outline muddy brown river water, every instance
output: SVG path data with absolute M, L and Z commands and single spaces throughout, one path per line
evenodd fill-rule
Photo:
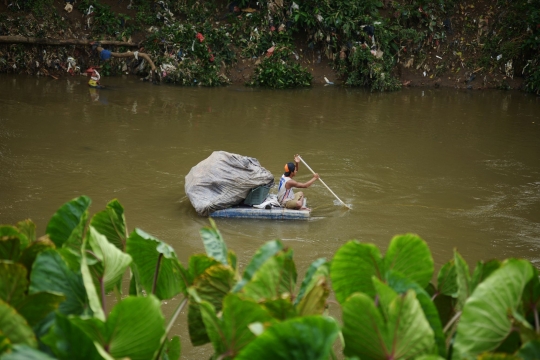
M 320 182 L 305 191 L 313 216 L 308 222 L 258 220 L 217 220 L 217 224 L 229 248 L 236 251 L 241 268 L 265 241 L 278 238 L 294 250 L 300 279 L 311 262 L 320 257 L 331 259 L 335 251 L 350 238 L 376 244 L 384 251 L 393 235 L 413 232 L 428 242 L 438 270 L 451 256 L 455 247 L 471 265 L 480 259 L 523 257 L 540 267 L 540 98 L 517 92 L 491 91 L 459 91 L 451 89 L 406 89 L 393 93 L 371 93 L 361 90 L 322 86 L 303 90 L 272 91 L 235 86 L 214 89 L 156 86 L 131 78 L 105 78 L 103 82 L 112 88 L 98 91 L 89 89 L 84 78 L 54 79 L 2 75 L 0 81 L 0 224 L 12 224 L 30 217 L 37 225 L 37 235 L 42 235 L 51 216 L 64 202 L 84 194 L 93 200 L 91 214 L 103 209 L 108 201 L 116 197 L 124 207 L 129 230 L 138 227 L 172 245 L 184 265 L 191 254 L 205 251 L 198 232 L 209 220 L 196 214 L 184 192 L 184 177 L 192 167 L 218 149 L 257 158 L 278 180 L 284 165 L 297 152 L 352 210 L 345 210 Z M 184 359 L 208 358 L 212 352 L 208 347 L 191 348 L 183 317 L 173 330 L 182 337 Z M 301 164 L 298 181 L 308 181 L 312 176 Z

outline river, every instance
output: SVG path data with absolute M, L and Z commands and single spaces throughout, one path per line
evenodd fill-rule
M 84 194 L 93 200 L 91 214 L 103 209 L 108 201 L 117 198 L 124 207 L 130 232 L 137 226 L 173 246 L 184 265 L 191 254 L 205 252 L 198 231 L 210 222 L 196 214 L 184 192 L 184 178 L 191 168 L 218 149 L 255 158 L 278 179 L 285 164 L 298 152 L 340 198 L 353 209 L 343 208 L 320 182 L 305 191 L 313 215 L 309 222 L 224 219 L 216 221 L 229 249 L 236 251 L 241 268 L 265 241 L 279 238 L 294 251 L 300 279 L 312 260 L 322 257 L 331 259 L 335 251 L 350 238 L 373 243 L 384 251 L 394 234 L 416 233 L 429 243 L 438 270 L 456 248 L 471 265 L 482 259 L 517 257 L 528 259 L 540 267 L 540 98 L 515 91 L 467 91 L 450 89 L 416 88 L 390 93 L 370 93 L 363 90 L 323 86 L 299 90 L 274 91 L 235 86 L 211 89 L 156 86 L 131 77 L 102 79 L 111 89 L 89 90 L 84 76 L 58 79 L 1 75 L 0 85 L 0 224 L 13 224 L 28 217 L 38 225 L 37 234 L 43 236 L 48 220 L 64 202 Z M 210 357 L 211 350 L 190 348 L 184 325 L 177 325 L 184 349 L 183 358 Z M 302 163 L 296 180 L 307 181 L 312 176 Z

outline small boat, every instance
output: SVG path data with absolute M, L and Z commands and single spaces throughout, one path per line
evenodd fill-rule
M 284 220 L 309 220 L 310 216 L 310 210 L 293 210 L 280 207 L 272 207 L 269 209 L 265 208 L 247 207 L 232 207 L 227 209 L 218 210 L 210 214 L 210 217 L 215 218 L 238 218 L 261 219 Z

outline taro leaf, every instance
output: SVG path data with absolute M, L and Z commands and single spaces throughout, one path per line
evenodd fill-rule
M 538 271 L 534 266 L 533 268 L 533 275 L 530 281 L 528 282 L 523 294 L 523 307 L 525 312 L 525 316 L 531 316 L 534 318 L 538 318 L 538 307 L 540 303 L 540 281 Z
M 416 235 L 413 234 L 397 235 L 392 239 L 384 257 L 385 269 L 396 271 L 407 277 L 410 280 L 415 282 L 423 288 L 427 286 L 433 275 L 434 269 L 434 262 L 426 242 Z
M 11 343 L 7 337 L 0 333 L 0 354 L 2 354 L 10 350 L 11 350 Z
M 44 237 L 32 242 L 28 247 L 23 250 L 20 257 L 18 261 L 24 265 L 27 268 L 28 272 L 31 272 L 32 266 L 38 254 L 43 251 L 47 249 L 55 249 L 55 244 L 51 240 L 46 237 Z
M 442 266 L 438 274 L 437 281 L 437 294 L 441 294 L 450 296 L 457 297 L 457 293 L 458 289 L 457 282 L 456 267 L 453 259 Z
M 24 299 L 28 287 L 27 272 L 26 268 L 22 264 L 4 261 L 0 261 L 0 299 L 14 307 L 21 301 Z
M 11 226 L 0 226 L 0 260 L 8 260 L 17 261 L 20 255 L 21 251 L 21 247 L 24 248 L 21 244 L 22 243 L 21 238 L 24 238 L 24 235 L 20 234 L 17 229 Z
M 227 254 L 227 250 L 226 245 L 213 219 L 209 218 L 211 227 L 205 227 L 200 230 L 200 234 L 206 251 L 207 255 L 215 259 L 224 265 L 228 265 Z
M 124 213 L 124 209 L 116 198 L 108 203 L 105 210 L 97 213 L 92 217 L 91 224 L 97 231 L 105 236 L 109 242 L 113 244 L 122 251 L 125 251 L 127 235 L 127 228 Z
M 531 264 L 523 260 L 510 259 L 504 262 L 502 267 L 497 270 L 476 288 L 465 304 L 457 330 L 457 335 L 455 339 L 453 358 L 458 358 L 475 356 L 485 351 L 495 350 L 510 334 L 512 329 L 512 322 L 508 315 L 510 311 L 515 311 L 521 303 L 521 298 L 524 288 L 531 278 L 533 273 Z
M 476 267 L 471 278 L 471 288 L 473 292 L 476 287 L 496 270 L 500 268 L 501 264 L 500 260 L 491 260 L 486 262 L 480 261 L 476 264 Z
M 457 301 L 456 308 L 458 311 L 462 309 L 466 301 L 472 292 L 471 278 L 468 265 L 458 252 L 454 249 L 454 260 L 456 268 L 457 295 Z
M 356 292 L 360 292 L 365 293 L 373 297 L 375 292 L 371 278 L 375 276 L 380 279 L 383 279 L 385 272 L 381 254 L 379 250 L 375 245 L 362 243 L 354 240 L 348 242 L 337 251 L 331 264 L 330 274 L 336 298 L 340 303 L 344 303 L 349 296 Z
M 523 345 L 517 354 L 521 359 L 526 360 L 535 360 L 540 359 L 540 342 L 539 340 L 535 340 L 527 343 Z
M 223 301 L 222 319 L 218 319 L 214 307 L 208 302 L 201 302 L 201 310 L 205 326 L 214 346 L 217 355 L 234 357 L 243 348 L 255 339 L 255 335 L 251 331 L 248 326 L 253 323 L 257 322 L 266 323 L 272 320 L 271 315 L 262 307 L 254 301 L 247 299 L 242 299 L 236 294 L 228 294 Z
M 289 299 L 277 298 L 279 299 L 268 300 L 260 304 L 271 314 L 273 318 L 283 321 L 292 318 L 299 316 L 297 311 Z
M 343 305 L 343 317 L 344 321 L 343 332 L 345 343 L 344 353 L 348 356 L 358 356 L 362 359 L 392 359 L 411 358 L 431 352 L 435 344 L 433 336 L 433 331 L 425 317 L 414 291 L 410 290 L 403 295 L 396 296 L 385 311 L 388 317 L 387 321 L 381 316 L 381 312 L 375 307 L 374 300 L 366 294 L 358 293 L 351 295 Z
M 180 337 L 178 336 L 174 336 L 173 338 L 165 342 L 165 343 L 161 356 L 160 360 L 178 360 L 180 359 L 181 351 L 181 346 Z
M 125 253 L 107 240 L 107 238 L 101 234 L 90 225 L 85 247 L 87 259 L 94 257 L 97 262 L 90 267 L 94 280 L 98 282 L 104 289 L 105 293 L 110 291 L 121 281 L 126 269 L 132 261 L 131 256 Z M 90 251 L 91 255 L 87 252 Z
M 33 294 L 41 292 L 52 292 L 64 294 L 67 299 L 59 305 L 59 311 L 64 314 L 68 315 L 72 314 L 77 315 L 88 313 L 89 304 L 81 273 L 71 271 L 67 265 L 56 250 L 50 249 L 42 252 L 38 255 L 34 263 L 32 271 L 30 275 L 30 282 L 29 293 Z
M 297 296 L 294 301 L 294 304 L 297 305 L 301 301 L 305 294 L 313 285 L 318 279 L 316 278 L 320 277 L 321 273 L 324 273 L 324 276 L 328 276 L 328 264 L 325 258 L 319 258 L 310 264 L 310 265 L 303 280 L 299 291 Z
M 18 228 L 8 225 L 0 225 L 0 240 L 4 239 L 13 238 L 18 238 L 20 241 L 20 248 L 21 250 L 27 247 L 30 242 L 30 241 L 27 237 L 24 232 L 21 232 Z
M 233 251 L 229 250 L 228 249 L 227 259 L 228 263 L 231 267 L 233 269 L 236 271 L 237 267 L 237 257 L 235 253 Z
M 323 276 L 318 278 L 318 281 L 314 285 L 308 292 L 299 304 L 298 303 L 297 309 L 300 316 L 317 315 L 322 315 L 326 308 L 326 301 L 330 293 L 330 290 L 327 281 L 326 277 Z
M 180 293 L 186 293 L 186 285 L 188 282 L 185 271 L 177 258 L 173 248 L 156 238 L 139 229 L 135 229 L 131 234 L 127 241 L 126 252 L 132 257 L 133 261 L 137 268 L 142 287 L 146 290 L 147 293 L 151 293 L 154 286 L 156 271 L 157 269 L 157 281 L 155 284 L 155 295 L 162 300 L 171 298 Z
M 209 257 L 205 254 L 197 254 L 190 256 L 189 260 L 188 269 L 188 285 L 192 285 L 194 280 L 199 276 L 203 274 L 206 270 L 212 266 L 220 264 L 217 260 Z
M 99 343 L 113 358 L 129 358 L 133 360 L 142 360 L 153 359 L 160 346 L 161 339 L 165 334 L 165 321 L 160 308 L 160 301 L 153 294 L 146 297 L 128 297 L 117 303 L 110 313 L 106 322 L 93 318 L 85 320 L 78 318 L 71 318 L 70 321 L 79 327 L 95 341 Z
M 30 326 L 34 326 L 40 323 L 50 313 L 56 310 L 65 299 L 65 295 L 48 292 L 40 292 L 38 293 L 32 294 L 26 297 L 20 302 L 16 306 L 17 311 L 25 318 Z
M 94 258 L 90 258 L 85 248 L 87 240 L 84 242 L 81 260 L 81 272 L 82 278 L 88 299 L 89 306 L 91 309 L 95 318 L 105 322 L 105 312 L 105 290 L 98 284 L 94 281 L 94 277 L 92 272 L 89 267 L 99 261 Z M 101 293 L 101 298 L 97 293 Z
M 84 360 L 101 360 L 102 358 L 95 346 L 93 339 L 89 337 L 86 333 L 73 323 L 64 315 L 57 313 L 54 323 L 47 334 L 40 339 L 49 347 L 59 360 L 69 360 L 73 359 Z
M 17 223 L 16 226 L 20 233 L 25 235 L 24 236 L 29 240 L 27 241 L 32 242 L 36 240 L 36 225 L 29 219 L 25 220 L 24 220 Z
M 22 360 L 20 359 L 29 360 L 56 360 L 56 359 L 47 354 L 26 345 L 14 345 L 11 353 L 7 353 L 2 355 L 1 360 Z
M 339 327 L 333 319 L 319 316 L 309 316 L 289 320 L 274 325 L 269 328 L 243 349 L 235 359 L 238 360 L 264 359 L 281 360 L 291 359 L 300 360 L 319 360 L 328 359 L 332 350 L 332 346 L 339 333 Z
M 80 249 L 84 229 L 88 215 L 88 209 L 92 201 L 86 196 L 81 196 L 70 201 L 61 206 L 59 210 L 55 213 L 47 225 L 46 232 L 57 247 L 61 247 L 65 243 L 76 250 Z
M 283 249 L 283 244 L 278 240 L 266 242 L 261 248 L 259 248 L 246 268 L 243 275 L 242 279 L 235 286 L 231 292 L 238 292 L 250 281 L 253 276 L 264 263 L 270 258 Z
M 0 300 L 0 333 L 7 337 L 12 344 L 25 344 L 32 347 L 37 347 L 37 342 L 32 329 L 24 318 L 11 306 L 2 300 Z
M 197 293 L 199 298 L 212 304 L 217 311 L 221 311 L 223 298 L 229 293 L 235 280 L 235 274 L 234 270 L 219 263 L 208 268 L 200 275 L 194 279 L 193 288 Z M 188 312 L 188 328 L 190 337 L 192 344 L 196 346 L 204 344 L 210 340 L 207 335 L 198 303 L 190 293 Z
M 292 257 L 292 249 L 285 252 L 279 253 L 266 261 L 258 270 L 247 284 L 243 287 L 243 293 L 247 296 L 257 301 L 279 298 L 286 294 L 292 295 L 292 293 L 296 278 L 296 271 Z
M 441 357 L 446 358 L 446 344 L 443 329 L 438 311 L 429 294 L 416 283 L 407 278 L 401 274 L 390 270 L 387 274 L 388 285 L 394 290 L 399 293 L 404 293 L 410 289 L 415 291 L 418 300 L 426 318 L 430 326 L 433 331 L 438 353 Z

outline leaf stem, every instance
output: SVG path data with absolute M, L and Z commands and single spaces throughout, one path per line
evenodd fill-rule
M 535 322 L 535 327 L 537 334 L 540 334 L 540 324 L 538 311 L 536 306 L 534 306 L 533 310 Z
M 462 312 L 460 311 L 458 311 L 454 316 L 447 324 L 443 330 L 443 333 L 446 333 L 459 318 L 460 317 Z
M 105 295 L 105 287 L 104 280 L 102 277 L 99 281 L 101 290 L 101 294 L 102 308 L 104 313 L 105 319 L 107 316 L 106 312 Z
M 153 283 L 152 288 L 152 294 L 156 295 L 155 294 L 155 291 L 156 289 L 159 272 L 161 262 L 163 255 L 164 254 L 160 253 L 157 260 Z
M 164 335 L 163 336 L 159 350 L 154 358 L 155 359 L 160 359 L 161 353 L 163 350 L 164 345 L 169 333 L 177 318 L 186 304 L 189 298 L 185 297 L 184 298 L 175 311 L 168 324 Z

